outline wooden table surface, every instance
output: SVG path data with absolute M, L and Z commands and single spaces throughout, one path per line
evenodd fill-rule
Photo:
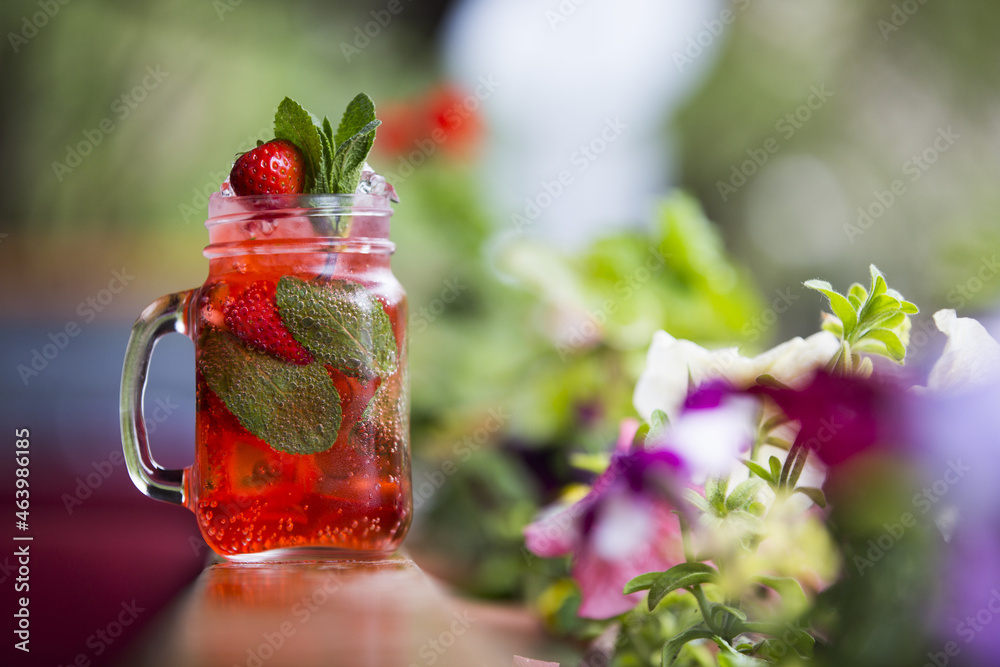
M 315 563 L 239 564 L 219 562 L 209 565 L 195 582 L 123 658 L 120 665 L 159 667 L 308 667 L 315 666 L 390 667 L 511 667 L 515 654 L 540 659 L 557 659 L 562 650 L 545 639 L 536 617 L 525 610 L 476 603 L 451 596 L 404 555 L 381 560 L 350 560 Z

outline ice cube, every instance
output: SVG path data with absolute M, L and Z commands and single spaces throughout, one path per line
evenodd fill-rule
M 360 180 L 355 194 L 366 194 L 385 195 L 389 197 L 391 201 L 396 202 L 400 201 L 392 185 L 387 182 L 385 178 L 375 172 L 375 171 L 366 161 L 363 166 Z

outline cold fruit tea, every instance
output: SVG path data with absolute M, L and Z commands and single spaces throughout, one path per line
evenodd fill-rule
M 187 494 L 205 539 L 216 552 L 229 556 L 296 547 L 327 547 L 360 552 L 390 552 L 399 544 L 408 528 L 410 513 L 405 293 L 390 271 L 388 243 L 376 244 L 369 238 L 325 239 L 319 248 L 311 232 L 314 221 L 299 216 L 275 220 L 266 212 L 210 228 L 210 276 L 193 303 L 197 356 L 196 474 L 189 479 L 198 492 Z M 359 219 L 352 224 L 358 229 L 367 221 Z
M 411 518 L 406 295 L 390 270 L 389 259 L 396 246 L 389 240 L 390 202 L 398 201 L 394 189 L 365 162 L 379 124 L 371 98 L 361 92 L 350 101 L 337 125 L 313 115 L 286 96 L 274 115 L 274 138 L 240 155 L 207 208 L 209 277 L 201 287 L 161 296 L 144 309 L 132 327 L 123 365 L 120 404 L 122 444 L 129 475 L 139 490 L 151 498 L 185 506 L 195 512 L 202 535 L 215 552 L 233 560 L 321 559 L 392 552 L 405 537 Z M 157 340 L 171 332 L 188 336 L 195 345 L 197 402 L 194 463 L 181 471 L 157 464 L 148 441 L 142 406 L 149 361 Z

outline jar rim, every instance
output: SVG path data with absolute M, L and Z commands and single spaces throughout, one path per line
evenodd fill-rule
M 389 195 L 361 193 L 349 194 L 274 194 L 239 196 L 226 196 L 219 192 L 214 192 L 209 196 L 208 215 L 205 225 L 209 229 L 216 225 L 230 222 L 235 218 L 285 211 L 294 211 L 302 215 L 306 210 L 308 215 L 340 215 L 391 216 L 393 212 L 391 205 L 392 201 Z
M 209 236 L 209 244 L 203 252 L 209 258 L 249 254 L 300 252 L 339 252 L 392 253 L 395 246 L 389 239 L 392 210 L 389 196 L 369 194 L 294 194 L 280 195 L 226 196 L 216 193 L 209 198 L 209 219 L 205 223 Z

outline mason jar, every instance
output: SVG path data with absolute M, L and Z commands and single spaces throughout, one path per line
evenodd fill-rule
M 132 330 L 123 370 L 121 408 L 123 445 L 130 474 L 138 489 L 150 497 L 183 505 L 195 513 L 203 538 L 218 554 L 232 560 L 265 560 L 390 553 L 397 548 L 407 532 L 412 512 L 410 473 L 406 295 L 391 271 L 390 200 L 382 195 L 277 195 L 225 197 L 215 193 L 208 204 L 209 275 L 202 287 L 158 298 L 139 317 Z M 154 341 L 170 331 L 185 334 L 195 343 L 197 401 L 194 463 L 183 470 L 164 469 L 155 462 L 148 445 L 140 401 Z

